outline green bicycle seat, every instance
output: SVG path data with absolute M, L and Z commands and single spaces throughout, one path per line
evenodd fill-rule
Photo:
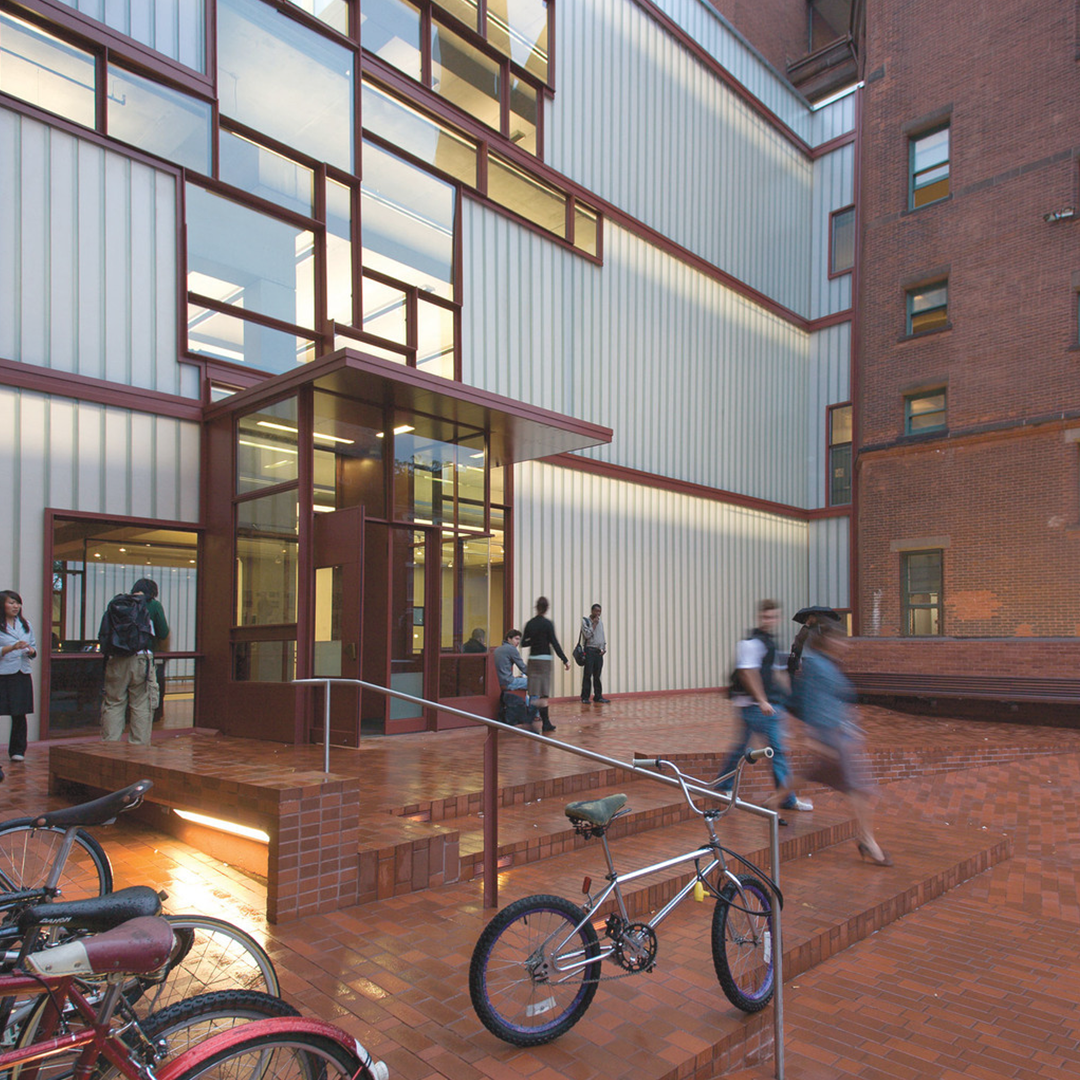
M 582 821 L 597 827 L 605 827 L 615 815 L 626 803 L 628 798 L 626 794 L 614 794 L 598 800 L 572 802 L 565 807 L 565 815 L 573 821 Z

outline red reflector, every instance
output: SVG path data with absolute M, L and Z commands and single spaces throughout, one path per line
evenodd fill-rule
M 591 877 L 585 876 L 583 880 L 582 891 L 583 894 L 588 895 L 591 890 Z

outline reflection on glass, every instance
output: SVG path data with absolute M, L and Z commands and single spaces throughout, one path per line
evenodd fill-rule
M 350 188 L 331 179 L 326 180 L 326 238 L 327 258 L 328 318 L 349 325 L 353 324 L 352 242 L 352 193 Z
M 542 0 L 489 0 L 487 7 L 487 38 L 490 43 L 514 61 L 544 82 L 548 81 L 548 20 L 546 3 Z
M 476 439 L 463 442 L 459 449 L 457 464 L 457 493 L 458 505 L 457 520 L 460 528 L 483 529 L 485 524 L 484 507 L 484 439 L 479 435 Z
M 460 134 L 406 105 L 370 82 L 364 81 L 362 89 L 362 112 L 364 128 L 409 152 L 416 157 L 473 187 L 477 185 L 477 149 L 475 143 Z
M 335 334 L 334 343 L 334 349 L 348 348 L 367 355 L 376 357 L 395 364 L 407 365 L 412 351 L 403 349 L 399 351 L 392 348 L 388 345 L 383 345 L 339 332 Z
M 219 176 L 222 181 L 309 217 L 313 215 L 314 176 L 311 170 L 273 151 L 221 127 L 219 134 Z
M 190 303 L 188 307 L 188 351 L 193 354 L 248 366 L 258 370 L 275 373 L 291 370 L 298 364 L 308 363 L 315 358 L 314 341 Z
M 832 237 L 830 273 L 838 274 L 852 269 L 854 264 L 855 222 L 855 209 L 854 207 L 832 214 Z
M 204 174 L 211 175 L 211 105 L 110 64 L 108 72 L 107 121 L 110 136 Z
M 343 575 L 341 566 L 315 568 L 314 609 L 314 651 L 313 676 L 319 678 L 333 678 L 342 676 L 343 639 L 342 635 Z
M 364 265 L 386 275 L 448 299 L 453 299 L 455 188 L 370 143 L 365 143 L 363 158 L 362 208 L 361 215 Z
M 455 350 L 454 311 L 427 301 L 420 297 L 417 306 L 417 341 L 416 364 L 417 368 L 448 379 L 453 379 L 455 374 Z
M 289 398 L 239 418 L 237 432 L 237 476 L 236 493 L 241 494 L 298 479 L 297 416 L 297 403 L 295 398 Z
M 346 0 L 289 0 L 298 7 L 314 16 L 344 35 L 348 35 L 348 5 Z
M 407 297 L 403 290 L 365 275 L 362 285 L 363 319 L 363 330 L 389 340 L 403 344 L 407 343 Z
M 598 214 L 579 203 L 575 205 L 575 234 L 574 241 L 575 247 L 591 255 L 598 256 Z
M 386 441 L 378 436 L 384 430 L 381 410 L 368 404 L 316 391 L 314 399 L 314 429 L 316 484 L 316 503 L 334 509 L 363 506 L 368 517 L 385 518 L 383 451 Z
M 395 517 L 400 520 L 414 520 L 432 524 L 452 523 L 454 516 L 454 485 L 457 448 L 451 444 L 395 429 L 394 454 Z
M 479 5 L 477 0 L 435 0 L 436 5 L 456 17 L 474 30 L 478 30 L 479 12 Z
M 217 0 L 218 91 L 221 113 L 315 159 L 354 172 L 353 144 L 355 55 L 351 49 L 332 41 L 257 0 Z
M 295 677 L 295 641 L 254 641 L 250 642 L 239 642 L 234 645 L 234 660 L 233 677 L 235 681 L 268 682 L 291 682 Z
M 560 237 L 565 237 L 566 225 L 566 200 L 565 195 L 494 154 L 489 154 L 488 196 L 495 201 L 525 218 Z
M 314 282 L 313 233 L 213 194 L 193 184 L 187 184 L 188 289 L 215 300 L 309 328 L 314 325 Z
M 500 64 L 452 32 L 433 22 L 431 29 L 431 86 L 440 95 L 480 121 L 497 130 L 501 130 L 500 81 Z
M 298 498 L 297 489 L 293 488 L 259 498 L 250 499 L 236 503 L 237 528 L 239 533 L 248 536 L 271 535 L 284 538 L 294 537 L 298 532 Z
M 279 539 L 253 538 L 239 534 L 236 540 L 237 601 L 236 625 L 242 626 L 283 624 L 296 622 L 297 543 Z
M 364 0 L 360 10 L 361 26 L 361 42 L 363 47 L 417 81 L 421 80 L 420 15 L 418 10 L 402 0 Z
M 424 697 L 425 593 L 425 560 L 424 555 L 425 533 L 395 527 L 391 532 L 392 544 L 390 578 L 391 596 L 390 687 L 416 697 Z M 422 716 L 422 707 L 400 699 L 390 698 L 389 717 L 394 720 Z
M 492 503 L 503 503 L 505 499 L 505 466 L 492 466 L 489 471 L 490 499 Z M 491 511 L 492 528 L 494 526 L 496 510 Z
M 91 128 L 95 126 L 95 60 L 91 54 L 72 46 L 28 23 L 0 12 L 0 90 L 29 103 Z
M 522 79 L 511 76 L 509 139 L 531 154 L 537 153 L 537 128 L 538 98 L 537 91 Z

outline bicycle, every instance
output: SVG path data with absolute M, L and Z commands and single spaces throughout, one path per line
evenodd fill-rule
M 594 896 L 589 893 L 590 879 L 582 887 L 588 898 L 583 907 L 555 895 L 533 895 L 510 904 L 487 924 L 472 953 L 469 982 L 473 1007 L 488 1031 L 519 1048 L 544 1044 L 564 1034 L 586 1014 L 602 979 L 620 978 L 654 969 L 658 950 L 656 928 L 692 893 L 712 895 L 716 900 L 712 920 L 712 955 L 718 980 L 730 1003 L 749 1014 L 763 1009 L 773 997 L 775 965 L 773 954 L 773 896 L 781 909 L 784 901 L 776 883 L 750 861 L 721 845 L 714 824 L 736 805 L 743 765 L 773 755 L 769 747 L 749 751 L 732 772 L 709 783 L 696 780 L 665 759 L 635 759 L 633 765 L 672 770 L 692 811 L 703 819 L 709 840 L 694 850 L 624 874 L 616 870 L 605 832 L 612 821 L 629 812 L 625 793 L 566 805 L 565 813 L 580 834 L 601 839 L 608 867 L 607 884 Z M 647 922 L 631 922 L 620 886 L 685 863 L 694 863 L 693 877 Z M 731 799 L 723 808 L 701 809 L 695 803 L 686 782 L 710 788 L 733 777 Z M 601 927 L 606 941 L 601 945 L 592 915 L 613 896 L 617 909 Z M 601 964 L 607 959 L 623 968 L 624 974 L 601 976 Z M 729 858 L 752 872 L 735 875 L 728 866 Z
M 134 1048 L 126 1039 L 133 1023 L 116 1023 L 126 981 L 132 976 L 147 976 L 166 963 L 173 944 L 173 931 L 164 919 L 144 916 L 101 934 L 71 941 L 47 950 L 25 954 L 20 961 L 24 970 L 0 975 L 0 998 L 45 992 L 41 1021 L 32 1037 L 13 1049 L 0 1051 L 0 1074 L 15 1076 L 25 1067 L 28 1079 L 35 1080 L 42 1066 L 60 1061 L 67 1075 L 82 1080 L 122 1077 L 126 1080 L 192 1080 L 213 1070 L 235 1076 L 238 1065 L 257 1065 L 260 1078 L 274 1068 L 272 1076 L 311 1080 L 386 1080 L 388 1072 L 384 1063 L 374 1061 L 360 1044 L 330 1024 L 291 1016 L 260 1020 L 224 1032 L 197 1044 L 156 1071 L 158 1056 L 152 1040 Z M 94 1007 L 75 980 L 85 978 L 104 979 L 106 988 Z

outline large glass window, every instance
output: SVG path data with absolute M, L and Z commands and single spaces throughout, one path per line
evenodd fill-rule
M 452 429 L 442 438 L 425 434 L 414 427 L 421 419 L 403 420 L 394 428 L 394 518 L 426 525 L 465 526 L 475 529 L 483 528 L 483 459 L 472 456 L 484 451 L 483 435 L 478 432 L 458 432 L 458 442 L 445 441 L 454 437 Z M 481 472 L 470 472 L 470 467 L 481 466 Z
M 948 324 L 948 281 L 943 281 L 909 290 L 907 294 L 907 331 L 912 335 L 942 328 Z
M 362 287 L 363 305 L 363 329 L 367 332 L 402 345 L 407 344 L 408 322 L 408 294 L 404 289 L 365 274 Z
M 247 366 L 260 371 L 279 373 L 291 370 L 298 364 L 308 363 L 315 358 L 315 343 L 313 339 L 273 328 L 194 303 L 188 303 L 188 352 L 198 356 Z
M 902 588 L 903 632 L 905 636 L 930 636 L 943 634 L 943 601 L 942 597 L 943 553 L 939 550 L 902 553 Z
M 309 217 L 313 215 L 314 181 L 312 170 L 280 154 L 221 127 L 219 135 L 219 179 L 259 197 Z
M 453 299 L 454 267 L 455 190 L 453 186 L 430 175 L 369 142 L 364 148 L 361 221 L 364 266 L 447 299 Z
M 950 130 L 948 125 L 910 139 L 910 207 L 914 209 L 947 197 L 950 192 Z
M 493 200 L 560 237 L 566 237 L 566 197 L 563 193 L 539 180 L 507 161 L 489 153 L 488 194 Z
M 422 114 L 366 80 L 362 89 L 362 114 L 365 129 L 383 138 L 436 168 L 473 187 L 477 185 L 477 147 L 473 141 L 437 121 Z
M 238 421 L 236 493 L 242 494 L 281 484 L 298 479 L 297 402 L 296 398 L 289 398 L 240 417 Z
M 96 119 L 96 83 L 95 58 L 91 53 L 74 47 L 33 25 L 0 12 L 0 91 L 88 127 L 94 127 Z
M 510 127 L 508 133 L 510 140 L 531 154 L 537 154 L 538 94 L 534 87 L 521 78 L 512 75 L 510 97 Z
M 416 8 L 402 0 L 364 0 L 361 6 L 361 40 L 363 47 L 417 81 L 421 81 L 420 13 Z
M 107 120 L 110 136 L 209 176 L 211 169 L 211 132 L 212 108 L 210 104 L 111 65 L 108 70 Z
M 263 626 L 295 623 L 297 607 L 297 532 L 298 518 L 296 489 L 241 502 L 236 505 L 236 626 Z
M 344 35 L 348 35 L 349 29 L 349 5 L 347 0 L 289 0 L 308 13 L 314 16 Z
M 368 517 L 386 517 L 383 453 L 384 445 L 381 410 L 369 405 L 316 391 L 314 402 L 315 507 L 317 511 L 363 506 Z
M 315 326 L 313 233 L 221 197 L 190 183 L 186 189 L 188 273 L 188 290 L 219 302 L 305 327 Z
M 438 94 L 498 132 L 501 128 L 501 110 L 500 97 L 501 65 L 448 29 L 433 21 L 431 31 L 431 86 Z
M 221 113 L 317 160 L 327 162 L 350 172 L 354 172 L 354 83 L 356 64 L 354 51 L 302 25 L 259 0 L 218 0 L 218 90 Z
M 354 322 L 353 305 L 352 225 L 352 188 L 328 178 L 326 185 L 327 308 L 327 314 L 330 319 L 350 325 Z
M 850 505 L 852 497 L 852 405 L 842 405 L 829 408 L 829 506 Z
M 548 9 L 544 0 L 489 0 L 487 7 L 487 40 L 516 63 L 544 82 L 548 82 Z
M 452 308 L 429 302 L 422 297 L 417 300 L 417 336 L 416 367 L 441 377 L 452 379 L 455 373 L 455 314 Z

